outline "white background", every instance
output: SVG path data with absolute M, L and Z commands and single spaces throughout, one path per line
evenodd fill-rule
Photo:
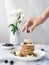
M 0 42 L 9 42 L 9 33 L 8 26 L 7 15 L 6 14 L 13 8 L 17 8 L 15 9 L 21 8 L 25 10 L 26 17 L 32 16 L 35 17 L 41 14 L 49 5 L 49 0 L 0 0 Z M 29 34 L 25 33 L 26 34 L 22 33 L 21 33 L 24 39 L 25 38 L 30 38 L 32 42 L 33 41 L 35 43 L 49 43 L 49 19 L 48 19 L 45 21 L 46 22 L 36 28 L 33 32 Z M 7 2 L 4 2 L 5 1 Z M 21 27 L 22 27 L 22 26 L 21 25 Z
M 6 12 L 4 2 L 4 0 L 0 0 L 0 42 L 5 42 L 9 41 L 8 30 L 7 21 L 6 16 Z

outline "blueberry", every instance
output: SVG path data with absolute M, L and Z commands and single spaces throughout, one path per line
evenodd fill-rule
M 10 64 L 14 64 L 14 61 L 12 60 L 11 59 Z
M 8 63 L 8 60 L 4 60 L 5 63 Z
M 44 49 L 40 49 L 43 51 L 44 51 Z
M 24 44 L 27 44 L 25 41 Z
M 17 56 L 16 53 L 17 52 L 12 53 L 16 56 Z
M 37 54 L 33 54 L 33 56 L 37 57 Z
M 13 44 L 7 43 L 2 46 L 13 46 Z
M 13 54 L 15 55 L 17 53 L 14 52 Z
M 25 56 L 21 54 L 20 56 L 23 57 Z
M 29 29 L 28 31 L 27 29 L 27 33 L 30 33 Z
M 33 55 L 31 53 L 28 55 Z

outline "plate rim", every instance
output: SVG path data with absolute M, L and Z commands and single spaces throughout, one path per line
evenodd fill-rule
M 33 57 L 32 59 L 31 57 L 20 57 L 20 56 L 16 56 L 12 53 L 12 55 L 14 56 L 15 59 L 17 59 L 17 60 L 21 60 L 21 61 L 35 61 L 35 60 L 38 60 L 45 56 L 45 51 L 42 51 L 41 49 L 35 49 L 40 51 L 43 52 L 43 55 L 38 58 L 38 57 Z M 34 59 L 33 59 L 34 58 Z M 36 59 L 35 59 L 36 58 Z M 29 60 L 30 59 L 30 60 Z

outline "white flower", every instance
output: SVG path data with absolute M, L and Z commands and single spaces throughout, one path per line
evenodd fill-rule
M 24 10 L 20 9 L 17 9 L 17 13 L 24 13 Z
M 21 9 L 15 10 L 17 9 L 13 10 L 10 12 L 10 16 L 14 23 L 14 21 L 17 23 L 19 23 L 25 20 L 24 12 L 25 11 Z

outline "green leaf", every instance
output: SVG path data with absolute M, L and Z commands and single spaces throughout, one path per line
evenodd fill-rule
M 9 27 L 12 26 L 12 27 L 16 25 L 12 24 L 10 24 Z
M 11 33 L 12 31 L 14 35 L 15 33 L 18 29 L 16 22 L 15 24 L 10 24 L 9 27 L 12 26 Z
M 16 23 L 16 26 L 15 26 L 18 31 L 18 27 Z

